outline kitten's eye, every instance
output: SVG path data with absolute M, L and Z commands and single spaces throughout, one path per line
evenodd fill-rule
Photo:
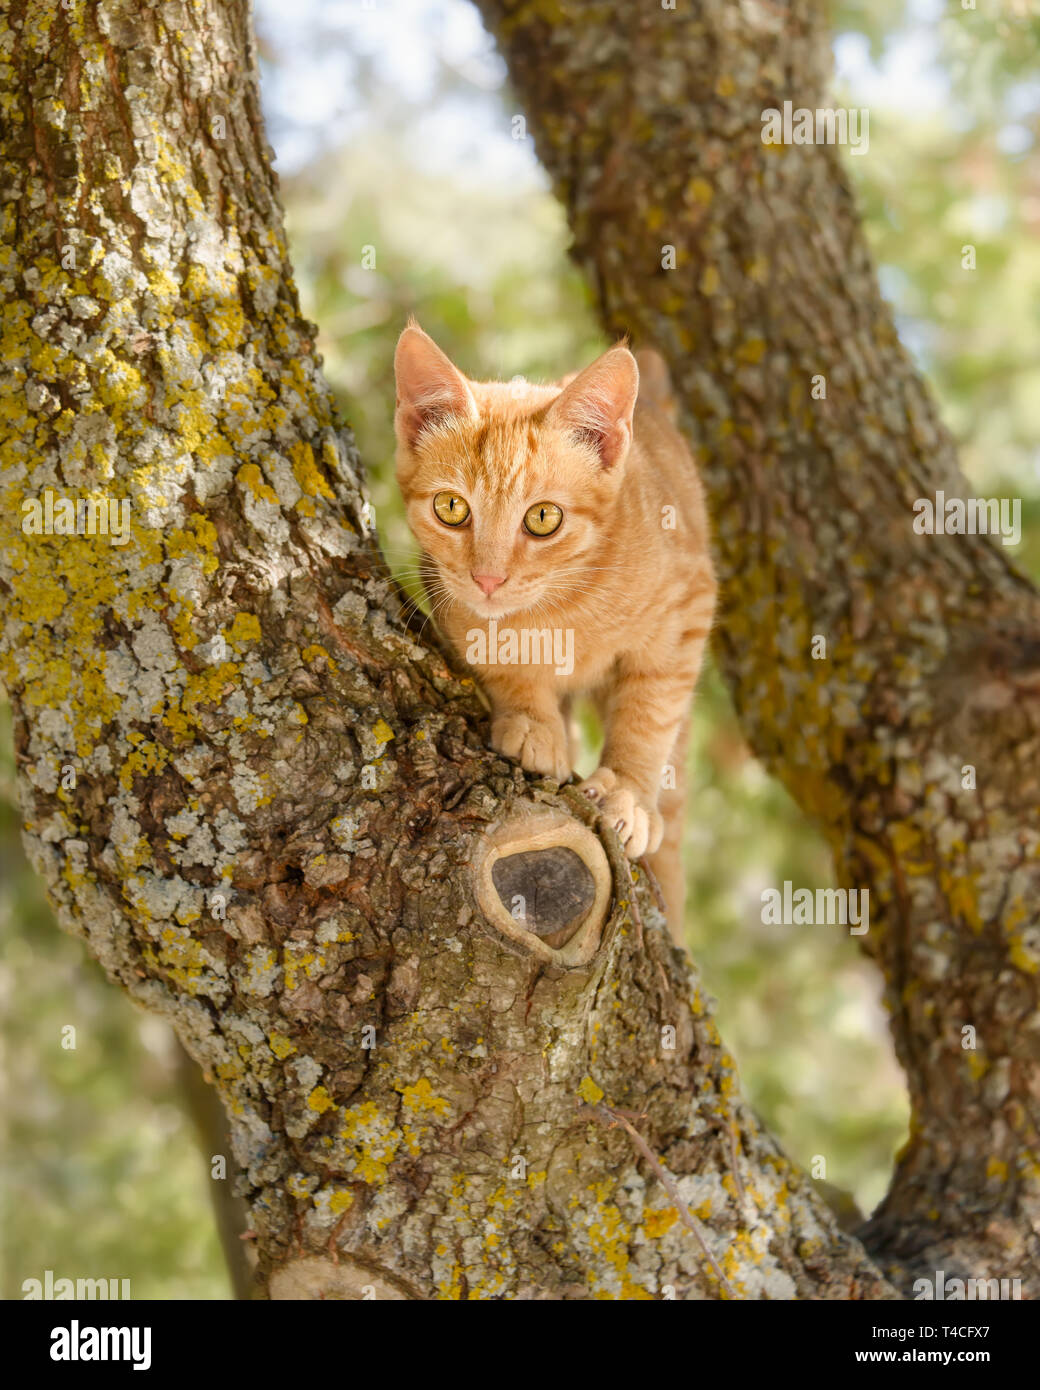
M 551 502 L 540 502 L 531 507 L 526 513 L 524 519 L 524 524 L 529 533 L 538 537 L 545 537 L 554 533 L 562 523 L 563 517 L 562 509 L 557 505 Z
M 445 524 L 453 527 L 462 525 L 470 515 L 470 508 L 468 503 L 458 495 L 448 492 L 440 492 L 434 497 L 433 506 L 436 515 Z

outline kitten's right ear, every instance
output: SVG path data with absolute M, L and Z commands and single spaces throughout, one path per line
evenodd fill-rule
M 415 322 L 411 321 L 399 338 L 395 354 L 396 397 L 395 428 L 399 442 L 411 450 L 424 428 L 451 416 L 473 419 L 477 414 L 477 408 L 465 378 L 435 343 Z
M 611 469 L 623 461 L 632 440 L 633 414 L 639 387 L 639 372 L 635 359 L 627 347 L 619 344 L 609 350 L 568 382 L 549 408 L 546 418 L 548 422 L 574 432 L 594 447 L 604 468 Z

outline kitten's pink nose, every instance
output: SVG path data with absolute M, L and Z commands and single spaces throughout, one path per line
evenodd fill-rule
M 472 577 L 477 584 L 486 596 L 490 597 L 497 587 L 505 582 L 506 576 L 498 577 L 492 575 L 472 573 Z

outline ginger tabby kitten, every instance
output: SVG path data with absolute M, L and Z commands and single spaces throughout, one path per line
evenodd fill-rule
M 422 573 L 436 620 L 460 658 L 472 666 L 492 706 L 491 745 L 529 771 L 563 781 L 571 774 L 574 746 L 567 716 L 572 695 L 590 694 L 604 718 L 606 735 L 599 768 L 581 786 L 620 836 L 629 859 L 647 855 L 664 894 L 671 931 L 681 939 L 685 885 L 681 861 L 688 712 L 713 618 L 716 591 L 702 486 L 690 455 L 671 418 L 667 369 L 655 352 L 640 352 L 639 362 L 624 345 L 614 346 L 583 371 L 552 385 L 472 381 L 464 376 L 413 320 L 401 334 L 395 355 L 397 475 L 412 532 L 422 548 Z

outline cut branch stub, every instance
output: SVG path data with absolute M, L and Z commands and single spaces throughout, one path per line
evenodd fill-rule
M 492 868 L 492 881 L 501 901 L 507 906 L 522 902 L 525 906 L 524 925 L 551 947 L 561 947 L 572 938 L 591 908 L 595 898 L 595 883 L 591 871 L 574 851 L 564 846 L 555 846 L 541 850 L 524 850 L 498 858 Z
M 477 901 L 488 922 L 526 952 L 564 968 L 585 965 L 596 952 L 608 914 L 612 888 L 610 868 L 603 847 L 593 832 L 567 814 L 540 807 L 515 810 L 507 819 L 492 827 L 479 843 L 472 863 Z

